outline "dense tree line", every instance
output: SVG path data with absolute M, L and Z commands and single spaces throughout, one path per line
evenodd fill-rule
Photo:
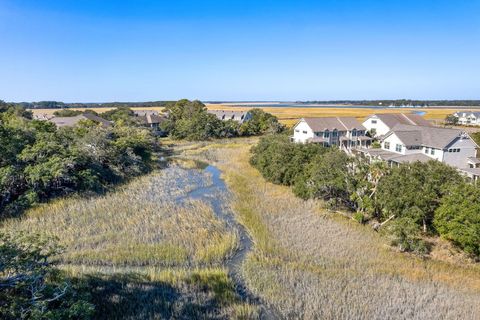
M 472 256 L 479 258 L 480 254 L 480 188 L 466 181 L 455 169 L 437 161 L 423 163 L 417 162 L 389 168 L 384 162 L 369 163 L 363 159 L 349 156 L 336 148 L 325 148 L 311 144 L 293 144 L 286 136 L 276 135 L 262 138 L 257 146 L 252 149 L 251 164 L 258 169 L 267 180 L 274 183 L 292 186 L 293 192 L 303 199 L 316 198 L 325 200 L 328 206 L 342 206 L 350 209 L 354 218 L 360 222 L 370 221 L 377 227 L 385 222 L 381 229 L 390 239 L 392 244 L 396 245 L 403 250 L 424 253 L 428 251 L 427 243 L 421 239 L 427 235 L 438 235 L 450 241 Z
M 104 128 L 90 121 L 86 121 L 74 127 L 57 128 L 53 123 L 31 120 L 31 114 L 19 108 L 0 102 L 0 217 L 15 214 L 35 203 L 41 202 L 53 197 L 81 191 L 102 191 L 110 185 L 140 174 L 149 170 L 151 166 L 154 141 L 148 130 L 119 124 L 111 128 Z
M 259 109 L 255 109 L 250 111 L 252 118 L 248 121 L 241 124 L 233 120 L 221 121 L 214 114 L 209 114 L 204 104 L 198 100 L 192 101 L 184 99 L 178 101 L 173 105 L 168 106 L 164 109 L 168 115 L 167 121 L 162 124 L 162 129 L 169 133 L 170 136 L 175 139 L 200 140 L 205 140 L 213 138 L 227 138 L 231 137 L 257 135 L 267 133 L 278 133 L 284 130 L 284 126 L 278 122 L 276 117 Z

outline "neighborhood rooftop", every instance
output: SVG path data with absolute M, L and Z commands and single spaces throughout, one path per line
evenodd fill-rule
M 429 126 L 433 126 L 433 124 L 424 118 L 420 115 L 416 114 L 407 114 L 402 113 L 398 114 L 378 114 L 372 115 L 375 117 L 383 121 L 390 128 L 396 125 L 401 124 L 406 125 Z
M 344 131 L 349 131 L 354 129 L 361 130 L 366 130 L 366 128 L 361 124 L 353 117 L 322 117 L 318 118 L 302 118 L 314 132 L 321 132 L 327 130 L 331 131 L 335 129 L 341 131 L 346 130 Z
M 48 120 L 53 123 L 58 127 L 71 126 L 75 126 L 79 122 L 85 120 L 89 120 L 100 123 L 103 127 L 108 127 L 112 125 L 112 123 L 111 122 L 91 113 L 83 113 L 83 114 L 71 117 L 55 117 Z
M 440 149 L 446 148 L 456 138 L 461 136 L 463 132 L 461 130 L 426 126 L 404 125 L 398 124 L 385 136 L 387 137 L 394 132 L 402 142 L 407 146 L 423 146 L 432 147 Z
M 207 112 L 214 115 L 220 120 L 234 120 L 240 122 L 240 123 L 249 120 L 251 115 L 249 111 L 240 111 L 220 110 L 207 110 Z

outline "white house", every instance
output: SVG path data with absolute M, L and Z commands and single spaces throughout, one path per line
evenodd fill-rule
M 385 161 L 391 164 L 394 163 L 398 164 L 418 161 L 425 162 L 432 160 L 440 161 L 458 169 L 474 179 L 480 177 L 480 160 L 477 156 L 477 152 L 478 146 L 469 135 L 461 130 L 436 127 L 431 127 L 408 125 L 397 125 L 382 138 L 381 143 L 381 149 L 370 149 L 358 150 L 371 159 L 377 159 Z
M 326 146 L 339 146 L 341 149 L 348 150 L 355 147 L 365 147 L 369 146 L 371 139 L 365 135 L 366 129 L 353 117 L 323 117 L 318 118 L 303 118 L 293 127 L 294 133 L 292 140 L 297 143 L 320 143 Z
M 421 116 L 417 114 L 405 114 L 401 113 L 399 114 L 375 114 L 370 116 L 362 123 L 365 128 L 370 132 L 372 136 L 377 137 L 381 137 L 388 133 L 395 126 L 400 124 L 409 125 L 433 126 L 429 121 L 425 119 Z
M 453 114 L 458 120 L 458 124 L 467 125 L 480 125 L 480 113 L 479 111 L 475 112 L 471 111 L 458 111 Z

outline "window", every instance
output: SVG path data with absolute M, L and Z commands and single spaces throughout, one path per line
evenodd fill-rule
M 451 152 L 449 153 L 453 152 L 453 149 L 449 149 L 448 152 Z
M 429 152 L 429 148 L 425 148 L 425 154 L 428 154 Z
M 303 134 L 307 134 L 307 131 L 303 131 Z
M 324 138 L 329 138 L 329 132 L 327 129 L 324 133 Z
M 400 144 L 396 144 L 396 146 L 395 150 L 398 152 L 402 152 L 402 145 Z
M 389 150 L 390 148 L 390 142 L 385 141 L 384 144 L 384 149 L 385 149 Z
M 298 132 L 296 133 L 301 132 L 297 129 L 295 129 L 295 132 Z
M 377 120 L 372 119 L 371 122 L 371 124 L 377 124 Z
M 433 147 L 431 150 L 431 155 L 434 155 L 435 154 L 435 150 Z
M 358 134 L 357 133 L 356 129 L 353 129 L 352 133 L 352 137 L 354 137 Z
M 460 153 L 460 149 L 456 149 L 458 153 L 459 151 Z
M 332 133 L 332 137 L 337 137 L 338 133 L 336 129 L 334 129 L 334 131 Z

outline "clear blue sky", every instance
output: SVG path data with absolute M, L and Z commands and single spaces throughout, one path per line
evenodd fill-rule
M 264 1 L 260 0 L 202 1 L 173 0 L 165 1 L 130 0 L 0 0 L 0 100 L 15 101 L 58 100 L 68 102 L 139 101 L 186 98 L 208 100 L 281 100 L 406 98 L 429 99 L 480 99 L 480 0 L 378 0 Z

